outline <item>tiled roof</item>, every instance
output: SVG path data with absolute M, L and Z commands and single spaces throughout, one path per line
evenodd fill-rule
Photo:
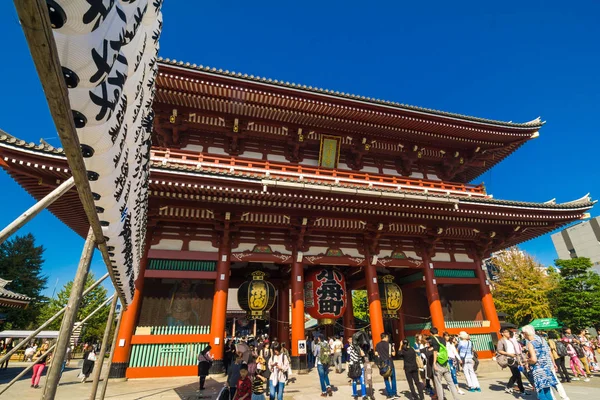
M 516 128 L 530 128 L 541 127 L 545 122 L 538 117 L 528 122 L 522 123 L 516 123 L 476 117 L 415 106 L 363 96 L 298 84 L 280 80 L 245 74 L 237 72 L 219 69 L 207 66 L 193 64 L 173 59 L 158 57 L 159 63 L 217 75 L 272 85 L 304 91 L 311 93 L 322 94 L 347 99 L 366 102 L 376 105 L 381 105 L 394 107 L 403 110 L 430 114 L 436 116 L 446 117 L 459 119 L 481 123 Z
M 554 199 L 547 202 L 542 203 L 495 199 L 491 198 L 481 198 L 447 195 L 448 196 L 429 193 L 422 197 L 433 197 L 457 199 L 462 203 L 469 203 L 486 204 L 502 206 L 515 207 L 554 209 L 568 209 L 591 208 L 595 203 L 588 194 L 579 199 L 573 201 L 562 203 L 556 203 Z M 65 156 L 62 148 L 56 148 L 47 144 L 36 145 L 31 142 L 26 142 L 16 138 L 1 130 L 0 131 L 0 143 L 4 142 L 15 147 L 31 150 L 42 153 Z M 163 169 L 200 174 L 196 169 L 188 166 L 157 163 L 155 162 L 151 164 L 153 169 Z M 250 174 L 242 174 L 238 172 L 230 172 L 227 169 L 222 171 L 216 171 L 213 173 L 202 172 L 203 175 L 212 175 L 217 176 L 221 175 L 242 176 L 247 179 L 255 179 L 260 180 L 262 177 Z M 330 185 L 325 183 L 316 182 L 313 184 L 322 185 Z M 390 192 L 403 193 L 404 191 L 390 190 Z M 412 195 L 418 195 L 420 194 L 406 191 Z M 360 189 L 370 190 L 362 187 Z M 376 189 L 381 191 L 386 189 Z M 276 179 L 272 177 L 269 179 Z
M 1 278 L 0 279 L 0 299 L 4 299 L 20 301 L 28 302 L 32 300 L 32 298 L 22 294 L 13 292 L 13 291 L 7 289 L 5 286 L 9 284 L 12 281 L 5 280 Z

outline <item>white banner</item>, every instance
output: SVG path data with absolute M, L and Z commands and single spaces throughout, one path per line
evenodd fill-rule
M 154 114 L 151 108 L 155 90 L 154 84 L 157 71 L 158 42 L 162 27 L 161 0 L 47 0 L 50 18 L 65 80 L 69 89 L 69 98 L 98 215 L 106 240 L 112 265 L 115 287 L 120 291 L 127 303 L 131 301 L 145 243 L 151 134 Z

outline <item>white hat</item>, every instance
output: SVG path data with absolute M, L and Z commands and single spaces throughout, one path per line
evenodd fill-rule
M 469 336 L 467 332 L 463 331 L 462 330 L 459 334 L 459 337 L 464 340 L 467 340 Z

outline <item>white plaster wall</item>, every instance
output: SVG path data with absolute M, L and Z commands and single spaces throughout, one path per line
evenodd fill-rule
M 326 247 L 319 247 L 313 246 L 306 252 L 304 253 L 305 257 L 307 255 L 312 255 L 325 254 L 328 248 Z
M 175 250 L 180 251 L 182 248 L 183 244 L 183 240 L 167 239 L 161 239 L 159 243 L 151 246 L 151 249 L 156 250 Z
M 252 158 L 260 160 L 262 160 L 263 154 L 258 152 L 247 151 L 239 155 L 246 158 Z
M 451 258 L 449 253 L 439 253 L 439 252 L 430 260 L 435 261 L 451 261 Z
M 370 166 L 364 166 L 361 170 L 361 172 L 366 172 L 375 173 L 379 174 L 379 169 L 378 167 Z
M 422 260 L 421 257 L 418 256 L 416 252 L 412 251 L 403 251 L 407 257 L 417 260 Z
M 187 151 L 191 151 L 202 152 L 203 146 L 199 145 L 189 145 L 183 148 L 182 149 Z
M 215 155 L 228 155 L 223 148 L 217 147 L 208 147 L 206 151 L 207 153 Z
M 285 157 L 284 155 L 278 155 L 269 153 L 267 154 L 267 158 L 269 161 L 273 161 L 286 163 L 288 162 Z
M 364 257 L 364 256 L 360 254 L 356 248 L 343 248 L 339 249 L 344 253 L 342 254 L 352 257 Z
M 416 172 L 416 171 L 411 173 L 410 178 L 421 179 L 423 179 L 424 175 L 420 172 Z
M 194 240 L 189 242 L 189 250 L 192 251 L 197 251 L 214 252 L 216 248 L 211 245 L 213 244 L 209 241 L 196 241 Z
M 398 173 L 396 169 L 384 168 L 383 169 L 383 173 L 385 174 L 395 176 L 393 175 L 398 175 Z
M 457 253 L 454 255 L 457 262 L 473 262 L 474 260 L 470 258 L 468 254 L 461 253 Z

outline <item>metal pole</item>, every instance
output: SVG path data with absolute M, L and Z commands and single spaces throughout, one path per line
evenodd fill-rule
M 32 364 L 26 368 L 12 380 L 3 388 L 0 391 L 0 395 L 7 391 L 12 385 L 16 382 L 30 370 L 32 369 L 34 364 Z M 110 301 L 116 296 L 113 295 L 98 307 L 84 319 L 81 323 L 83 324 L 88 320 L 107 304 Z M 57 344 L 53 344 L 41 357 L 48 354 L 54 350 Z M 68 336 L 70 337 L 70 333 Z M 62 370 L 62 363 L 61 368 Z
M 0 232 L 0 244 L 4 242 L 9 237 L 29 221 L 42 211 L 48 207 L 74 186 L 74 178 L 71 177 L 60 185 L 17 218 Z
M 13 354 L 26 344 L 32 339 L 36 337 L 42 330 L 48 326 L 65 312 L 68 306 L 66 306 L 59 311 L 53 316 L 45 322 L 42 325 L 26 338 L 20 342 L 10 351 L 6 354 L 0 358 L 0 365 L 6 360 L 10 358 Z M 100 278 L 83 293 L 83 296 L 87 295 L 90 292 L 106 279 L 110 275 L 107 273 Z
M 89 399 L 91 400 L 95 400 L 104 360 L 104 356 L 106 352 L 108 342 L 111 328 L 113 325 L 113 321 L 117 303 L 118 301 L 118 297 L 114 296 L 112 301 L 110 310 L 105 330 L 103 337 L 101 346 L 100 355 L 97 359 L 93 374 L 93 383 L 91 393 Z
M 109 360 L 107 366 L 107 371 L 100 393 L 100 400 L 104 400 L 108 383 L 110 372 L 112 366 L 112 362 L 115 352 L 115 350 L 118 345 L 117 341 L 118 339 L 118 335 L 122 319 L 123 313 L 123 309 L 117 318 L 117 323 L 114 334 L 112 344 L 111 351 L 109 356 Z
M 84 289 L 87 276 L 95 247 L 93 230 L 90 228 L 85 242 L 77 271 L 75 277 L 65 313 L 62 322 L 56 346 L 56 350 L 54 360 L 48 372 L 44 387 L 43 400 L 54 400 L 61 374 L 61 369 L 66 353 L 67 346 L 69 345 L 71 334 L 77 314 Z

